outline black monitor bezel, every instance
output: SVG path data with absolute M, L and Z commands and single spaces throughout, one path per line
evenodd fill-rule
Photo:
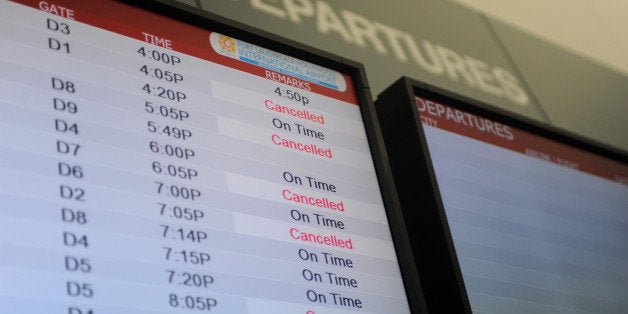
M 628 153 L 545 123 L 539 122 L 528 118 L 427 83 L 406 77 L 402 77 L 379 95 L 375 102 L 378 112 L 393 174 L 409 236 L 413 249 L 428 311 L 443 312 L 472 313 L 467 293 L 454 246 L 436 178 L 415 97 L 420 96 L 436 102 L 445 104 L 553 140 L 620 162 L 628 163 Z M 422 208 L 422 212 L 415 209 Z
M 425 304 L 409 240 L 404 228 L 404 223 L 389 167 L 383 139 L 380 129 L 365 70 L 362 64 L 306 45 L 250 26 L 189 5 L 172 0 L 135 1 L 131 0 L 114 0 L 127 4 L 198 27 L 221 33 L 228 36 L 263 47 L 346 74 L 352 77 L 372 157 L 394 244 L 408 302 L 412 313 L 427 313 Z

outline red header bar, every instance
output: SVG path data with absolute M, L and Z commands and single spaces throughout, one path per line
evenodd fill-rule
M 304 80 L 235 59 L 218 54 L 211 46 L 209 39 L 211 31 L 193 26 L 177 20 L 166 17 L 122 3 L 110 0 L 87 1 L 83 0 L 57 0 L 51 1 L 29 0 L 11 0 L 15 2 L 56 15 L 75 20 L 88 25 L 110 31 L 164 48 L 169 49 L 226 66 L 271 80 L 286 84 L 353 104 L 358 105 L 356 93 L 351 76 L 342 74 L 347 86 L 345 91 L 340 91 L 311 82 L 305 85 Z
M 543 137 L 476 115 L 420 97 L 416 97 L 416 102 L 421 116 L 422 124 L 434 127 L 508 149 L 563 166 L 619 182 L 628 185 L 628 165 Z

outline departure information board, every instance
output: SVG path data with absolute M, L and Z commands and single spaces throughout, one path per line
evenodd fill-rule
M 412 109 L 425 140 L 423 150 L 435 177 L 433 190 L 438 194 L 450 232 L 471 311 L 483 313 L 624 313 L 628 311 L 628 203 L 628 158 L 625 154 L 588 143 L 581 139 L 490 111 L 469 101 L 412 82 L 408 92 L 414 100 L 406 103 L 406 107 Z M 405 211 L 429 211 L 435 209 L 420 205 L 420 200 L 416 206 Z M 421 147 L 422 143 L 416 142 L 414 147 Z
M 48 313 L 86 314 L 107 313 L 406 313 L 410 311 L 383 200 L 352 74 L 340 72 L 209 29 L 201 28 L 130 5 L 113 1 L 23 1 L 0 1 L 0 233 L 0 313 Z
M 624 164 L 530 133 L 509 125 L 464 111 L 421 97 L 416 98 L 444 207 L 471 307 L 474 312 L 508 313 L 579 313 L 592 312 L 619 313 L 628 311 L 628 165 Z

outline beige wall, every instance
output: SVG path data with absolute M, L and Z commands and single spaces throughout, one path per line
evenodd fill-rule
M 624 0 L 525 0 L 451 0 L 488 15 L 493 18 L 500 20 L 561 47 L 589 58 L 618 71 L 628 74 L 628 1 Z

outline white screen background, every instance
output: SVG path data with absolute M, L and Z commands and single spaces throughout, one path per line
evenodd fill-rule
M 426 135 L 446 213 L 473 312 L 502 313 L 583 313 L 589 312 L 628 313 L 628 186 L 592 175 L 533 158 L 520 153 L 424 125 Z

